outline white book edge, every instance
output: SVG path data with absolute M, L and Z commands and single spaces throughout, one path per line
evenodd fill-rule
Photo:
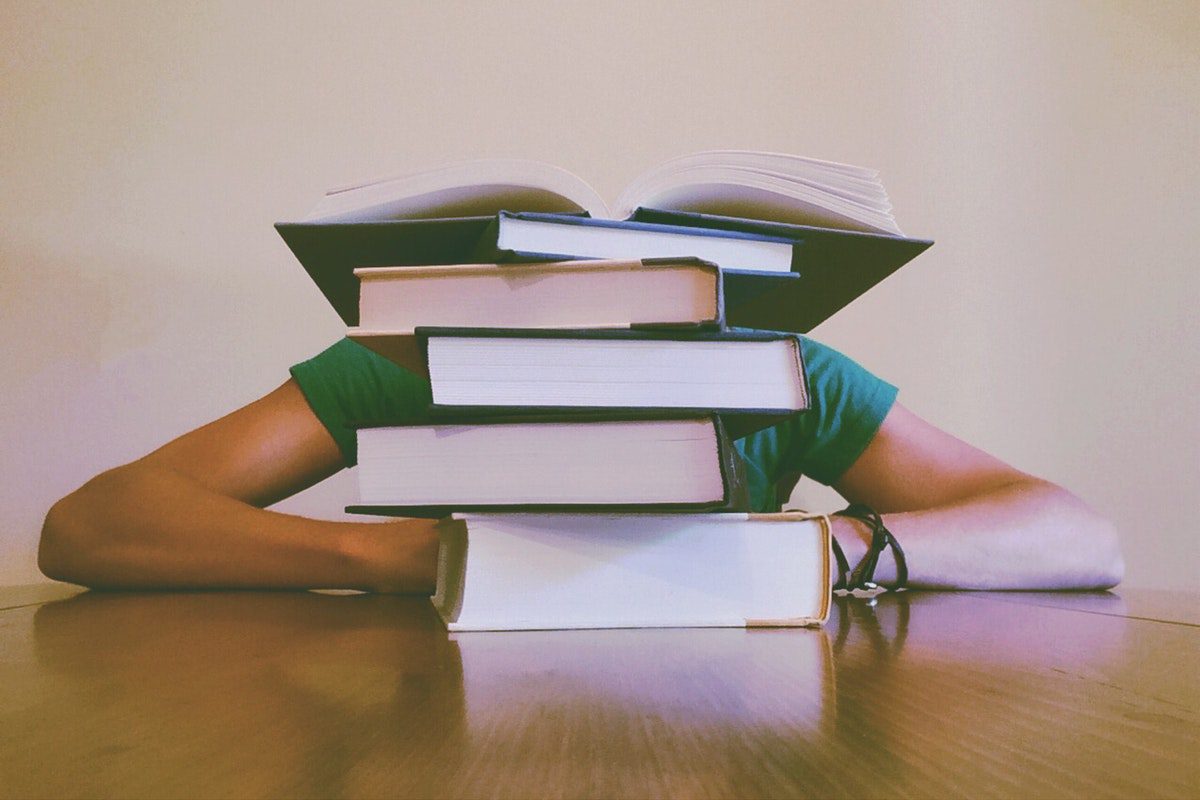
M 756 514 L 708 514 L 706 522 L 759 522 L 776 523 L 817 522 L 820 538 L 816 549 L 822 554 L 820 584 L 824 587 L 819 608 L 810 616 L 763 618 L 728 615 L 713 617 L 692 616 L 683 613 L 641 618 L 635 622 L 617 621 L 607 624 L 594 621 L 581 622 L 564 616 L 544 615 L 511 618 L 503 621 L 460 621 L 466 594 L 470 560 L 469 524 L 472 519 L 539 517 L 544 521 L 553 521 L 555 517 L 565 520 L 581 515 L 561 514 L 530 514 L 500 512 L 485 514 L 456 514 L 438 521 L 437 527 L 440 543 L 437 564 L 437 586 L 431 601 L 447 629 L 453 632 L 519 630 L 576 630 L 581 629 L 723 627 L 743 628 L 820 626 L 827 620 L 832 604 L 832 532 L 828 515 L 791 512 Z M 606 515 L 610 518 L 634 519 L 661 515 Z

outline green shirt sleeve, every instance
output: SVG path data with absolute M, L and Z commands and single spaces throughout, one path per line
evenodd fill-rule
M 357 443 L 354 427 L 358 425 L 388 425 L 420 422 L 427 418 L 427 410 L 431 400 L 430 387 L 426 380 L 349 339 L 342 339 L 311 359 L 294 365 L 290 371 L 317 417 L 337 442 L 347 467 L 357 464 Z
M 806 337 L 799 337 L 807 371 L 812 407 L 775 426 L 755 433 L 736 443 L 746 460 L 753 507 L 761 511 L 776 509 L 775 486 L 785 474 L 800 473 L 827 485 L 835 483 L 863 452 L 879 428 L 895 401 L 898 391 L 896 387 L 877 377 L 856 362 L 835 350 Z

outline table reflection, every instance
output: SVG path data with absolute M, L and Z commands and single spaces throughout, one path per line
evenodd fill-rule
M 461 660 L 426 599 L 366 595 L 332 596 L 309 593 L 89 593 L 38 608 L 34 620 L 35 654 L 50 682 L 44 700 L 29 710 L 39 718 L 16 721 L 37 732 L 27 747 L 43 761 L 38 795 L 70 793 L 108 795 L 116 785 L 161 795 L 194 796 L 236 785 L 239 794 L 289 795 L 304 791 L 327 796 L 351 793 L 377 763 L 431 765 L 463 751 L 464 713 Z
M 1143 794 L 1145 775 L 1155 775 L 1156 795 L 1186 794 L 1196 783 L 1196 679 L 1157 667 L 1142 654 L 1154 651 L 1179 664 L 1195 646 L 1191 628 L 1115 618 L 1120 599 L 1104 593 L 1070 598 L 1071 609 L 964 594 L 907 592 L 870 599 L 838 598 L 826 629 L 561 631 L 447 634 L 425 598 L 241 592 L 235 593 L 90 593 L 25 611 L 32 620 L 31 665 L 19 700 L 3 713 L 3 782 L 17 795 L 541 796 L 723 796 L 867 794 L 961 794 L 970 785 L 980 794 Z

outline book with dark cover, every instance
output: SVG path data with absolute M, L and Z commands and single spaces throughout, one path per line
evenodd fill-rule
M 581 414 L 593 413 L 638 415 L 719 414 L 732 437 L 736 439 L 783 421 L 793 414 L 806 410 L 810 404 L 807 376 L 799 341 L 794 335 L 759 331 L 740 331 L 592 329 L 580 330 L 442 328 L 418 328 L 413 335 L 350 335 L 356 340 L 414 372 L 430 376 L 433 394 L 430 415 L 439 420 L 481 420 L 499 416 L 514 417 L 562 413 Z M 710 343 L 729 343 L 736 348 L 742 343 L 788 343 L 789 364 L 775 377 L 782 388 L 785 382 L 794 383 L 796 401 L 787 404 L 723 406 L 610 406 L 543 403 L 485 404 L 447 403 L 438 399 L 442 392 L 436 369 L 430 370 L 430 339 L 531 340 L 572 342 L 587 341 L 627 342 L 635 346 L 644 342 L 682 343 L 703 346 Z M 714 381 L 727 383 L 728 373 L 720 373 Z M 660 380 L 664 373 L 660 369 L 652 375 L 652 382 Z M 757 397 L 763 396 L 760 388 L 751 392 Z M 768 377 L 756 372 L 757 379 Z
M 786 275 L 794 261 L 794 238 L 770 233 L 636 219 L 623 220 L 601 219 L 575 214 L 500 211 L 491 221 L 481 237 L 472 259 L 484 263 L 568 260 L 578 258 L 664 258 L 694 256 L 717 264 L 726 272 L 734 271 Z M 522 242 L 556 241 L 558 246 L 522 244 Z M 606 252 L 606 247 L 628 248 L 628 252 Z
M 365 502 L 345 507 L 348 513 L 429 518 L 440 518 L 456 512 L 499 511 L 527 512 L 550 511 L 575 512 L 745 512 L 750 510 L 745 467 L 719 415 L 653 414 L 631 416 L 621 412 L 491 418 L 470 423 L 463 422 L 429 425 L 408 425 L 391 427 L 433 429 L 435 440 L 454 436 L 456 431 L 487 426 L 572 425 L 586 426 L 599 423 L 706 422 L 711 427 L 716 443 L 714 467 L 719 471 L 721 491 L 702 501 L 638 503 L 597 501 L 581 502 L 530 503 L 516 499 L 500 502 L 478 503 L 469 501 L 426 504 Z M 364 463 L 362 433 L 388 429 L 359 427 L 360 441 L 359 479 L 361 488 L 371 477 L 363 471 L 376 469 L 369 460 Z M 577 476 L 549 469 L 544 480 L 579 481 Z M 642 463 L 641 467 L 654 472 L 660 467 L 655 463 Z M 563 460 L 575 460 L 576 452 L 561 452 Z M 470 493 L 475 487 L 468 479 L 463 492 Z M 408 452 L 409 457 L 420 458 L 426 454 Z M 461 475 L 448 475 L 447 480 L 461 480 Z M 626 469 L 622 474 L 626 480 L 632 478 Z M 595 488 L 591 483 L 584 482 L 590 492 Z
M 637 215 L 646 221 L 688 223 L 698 227 L 721 225 L 752 227 L 762 225 L 769 236 L 791 235 L 795 240 L 791 273 L 768 273 L 723 271 L 722 281 L 727 322 L 730 326 L 806 333 L 929 247 L 930 241 L 893 236 L 675 212 L 657 212 L 641 209 Z M 335 311 L 350 328 L 358 325 L 359 282 L 353 273 L 357 267 L 434 265 L 470 263 L 494 216 L 445 219 L 395 220 L 376 222 L 306 222 L 276 223 L 276 229 Z
M 320 291 L 347 326 L 357 326 L 359 318 L 359 281 L 354 274 L 354 268 L 365 267 L 438 265 L 469 263 L 479 238 L 494 216 L 350 222 L 279 222 L 274 226 Z
M 806 332 L 815 327 L 932 246 L 933 241 L 879 233 L 870 233 L 686 212 L 638 208 L 632 219 L 639 221 L 789 238 L 795 242 L 792 271 L 798 280 L 782 280 L 773 275 L 726 273 L 724 280 L 727 308 L 727 322 L 730 326 Z

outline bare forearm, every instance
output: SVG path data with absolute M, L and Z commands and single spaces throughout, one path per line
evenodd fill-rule
M 1110 524 L 1064 489 L 1032 478 L 936 508 L 884 515 L 884 521 L 906 552 L 910 587 L 956 589 L 1107 589 L 1120 581 L 1124 569 L 1116 536 Z M 866 549 L 865 526 L 838 517 L 834 530 L 853 565 Z M 895 564 L 889 553 L 881 558 L 875 580 L 887 586 L 895 580 Z
M 430 523 L 414 520 L 385 524 L 320 521 L 268 511 L 210 491 L 189 478 L 169 471 L 131 466 L 103 474 L 57 504 L 46 518 L 40 554 L 42 570 L 52 577 L 95 587 L 179 588 L 346 588 L 425 592 L 432 590 L 437 541 Z

